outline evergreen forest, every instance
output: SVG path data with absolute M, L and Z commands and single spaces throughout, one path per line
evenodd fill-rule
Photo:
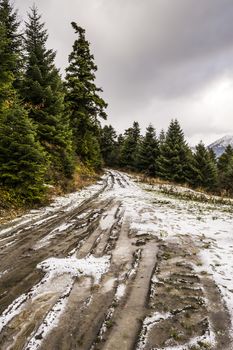
M 38 10 L 34 5 L 29 11 L 27 20 L 25 24 L 19 22 L 17 12 L 9 0 L 0 0 L 0 7 L 0 171 L 0 183 L 1 197 L 22 205 L 31 205 L 42 201 L 47 197 L 48 188 L 56 186 L 66 191 L 80 165 L 93 173 L 102 169 L 103 163 L 100 147 L 101 119 L 107 119 L 106 110 L 107 105 L 101 96 L 102 89 L 95 85 L 95 73 L 97 68 L 90 50 L 90 45 L 85 36 L 85 30 L 74 23 L 70 23 L 77 37 L 70 52 L 64 80 L 55 64 L 56 53 L 48 45 L 48 33 Z
M 125 131 L 124 134 L 117 135 L 112 126 L 104 126 L 101 130 L 101 148 L 104 164 L 109 167 L 116 167 L 131 171 L 142 172 L 145 176 L 157 178 L 163 181 L 176 184 L 186 185 L 192 188 L 206 191 L 212 193 L 233 196 L 233 148 L 229 145 L 218 159 L 213 150 L 208 148 L 201 142 L 193 149 L 191 149 L 185 139 L 183 131 L 177 119 L 171 120 L 167 131 L 162 130 L 157 136 L 155 128 L 150 124 L 146 129 L 145 135 L 141 135 L 139 122 L 134 122 L 132 126 Z
M 194 151 L 190 149 L 178 120 L 172 120 L 167 131 L 161 131 L 158 135 L 152 124 L 148 125 L 145 135 L 141 134 L 140 125 L 136 122 L 122 134 L 118 134 L 111 125 L 105 125 L 107 104 L 101 96 L 102 90 L 95 82 L 97 67 L 84 29 L 73 21 L 71 25 L 76 37 L 68 59 L 68 64 L 63 78 L 55 64 L 56 52 L 47 46 L 48 34 L 40 14 L 35 6 L 30 9 L 25 25 L 19 22 L 17 12 L 9 0 L 0 0 L 0 195 L 6 202 L 29 206 L 42 202 L 46 198 L 49 186 L 58 186 L 66 191 L 81 164 L 91 171 L 98 172 L 105 167 L 109 167 L 139 172 L 146 175 L 175 183 L 188 185 L 193 188 L 200 188 L 213 193 L 233 195 L 233 149 L 229 146 L 218 160 L 213 151 L 206 148 L 201 141 Z

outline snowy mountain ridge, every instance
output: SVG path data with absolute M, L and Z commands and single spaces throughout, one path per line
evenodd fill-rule
M 208 146 L 210 147 L 214 147 L 218 146 L 227 147 L 229 144 L 233 146 L 233 135 L 225 135 L 225 136 L 217 140 Z
M 208 146 L 208 148 L 210 148 L 214 150 L 215 154 L 219 157 L 224 151 L 227 146 L 230 145 L 233 147 L 233 135 L 232 135 L 228 134 L 230 135 L 225 135 L 225 136 L 217 140 Z

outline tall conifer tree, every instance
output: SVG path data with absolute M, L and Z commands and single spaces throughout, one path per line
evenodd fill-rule
M 228 145 L 225 150 L 223 154 L 219 157 L 217 164 L 218 170 L 220 173 L 224 173 L 227 170 L 229 163 L 233 157 L 233 149 L 231 145 Z
M 100 143 L 101 147 L 101 152 L 104 162 L 107 166 L 116 166 L 117 164 L 117 152 L 118 154 L 117 146 L 117 142 L 116 140 L 117 136 L 116 132 L 112 126 L 110 125 L 108 126 L 106 125 L 102 128 L 101 133 Z
M 29 201 L 33 201 L 40 200 L 44 191 L 45 156 L 43 151 L 36 139 L 36 135 L 34 127 L 29 119 L 25 110 L 20 104 L 17 91 L 15 89 L 17 86 L 16 81 L 20 81 L 20 52 L 20 39 L 17 32 L 19 25 L 16 18 L 16 12 L 14 12 L 8 0 L 2 0 L 0 3 L 0 59 L 1 63 L 0 68 L 0 186 L 11 192 L 12 196 L 16 196 L 22 200 Z
M 190 170 L 190 166 L 191 152 L 184 138 L 185 137 L 177 119 L 171 121 L 167 132 L 164 141 L 162 141 L 160 148 L 160 155 L 158 159 L 159 172 L 159 176 L 167 180 L 176 182 L 181 183 L 189 182 Z
M 159 141 L 160 147 L 165 141 L 166 136 L 164 130 L 165 129 L 162 129 L 159 135 Z
M 23 66 L 22 53 L 22 34 L 19 33 L 19 26 L 20 24 L 17 18 L 17 11 L 15 11 L 9 0 L 0 0 L 0 24 L 4 27 L 6 40 L 4 49 L 5 53 L 5 60 L 1 62 L 1 66 L 3 66 L 5 71 L 10 72 L 13 79 L 13 85 L 15 88 L 19 88 L 20 82 L 22 78 L 22 70 Z
M 225 172 L 219 174 L 219 186 L 221 191 L 223 190 L 227 192 L 227 194 L 232 195 L 233 195 L 233 157 L 231 158 L 230 158 Z
M 9 108 L 5 109 L 0 118 L 0 185 L 13 192 L 18 196 L 26 201 L 30 201 L 34 202 L 40 200 L 44 192 L 44 176 L 46 168 L 45 163 L 45 155 L 41 146 L 36 140 L 36 134 L 35 129 L 27 114 L 17 101 Z
M 95 86 L 95 72 L 97 71 L 97 67 L 94 61 L 94 57 L 90 52 L 90 45 L 85 36 L 85 30 L 77 25 L 76 23 L 72 22 L 72 26 L 78 36 L 73 45 L 73 49 L 69 57 L 69 65 L 66 71 L 66 84 L 67 92 L 66 99 L 70 113 L 71 124 L 72 128 L 76 152 L 84 162 L 98 168 L 102 165 L 99 143 L 100 126 L 99 122 L 99 118 L 107 119 L 107 116 L 105 110 L 107 106 L 106 102 L 99 95 L 102 91 L 102 89 Z
M 196 146 L 196 150 L 193 156 L 193 164 L 192 168 L 193 170 L 193 174 L 192 185 L 195 187 L 201 187 L 212 191 L 216 189 L 217 183 L 217 168 L 208 151 L 202 142 L 201 142 Z
M 132 127 L 127 129 L 125 132 L 124 136 L 124 140 L 121 149 L 121 162 L 122 166 L 131 168 L 136 169 L 137 169 L 138 165 L 138 156 L 139 146 L 141 138 L 139 123 L 138 122 L 134 122 Z
M 122 161 L 122 151 L 124 143 L 124 136 L 121 134 L 119 134 L 117 138 L 116 146 L 117 150 L 116 161 L 116 165 L 120 167 L 123 166 Z
M 5 63 L 6 61 L 7 63 L 9 54 L 6 52 L 6 48 L 8 40 L 6 36 L 6 34 L 5 27 L 0 22 L 0 63 L 1 61 L 0 68 L 0 113 L 2 113 L 4 109 L 9 104 L 12 97 L 12 88 L 13 76 L 11 72 L 9 70 L 5 69 Z
M 49 178 L 59 177 L 59 173 L 63 173 L 67 176 L 71 175 L 73 170 L 72 149 L 72 134 L 69 125 L 68 117 L 65 113 L 64 96 L 64 90 L 59 73 L 54 64 L 55 52 L 46 48 L 47 39 L 48 37 L 47 32 L 44 28 L 44 23 L 41 22 L 41 17 L 38 13 L 37 9 L 33 7 L 29 16 L 29 20 L 26 24 L 25 40 L 26 56 L 26 67 L 25 78 L 23 86 L 23 94 L 24 100 L 28 107 L 30 118 L 35 122 L 39 139 L 47 153 L 51 164 Z
M 156 133 L 154 128 L 151 124 L 147 127 L 145 136 L 143 137 L 139 147 L 138 158 L 138 168 L 142 171 L 144 171 L 147 175 L 152 176 L 157 176 L 158 172 L 158 167 L 157 162 L 159 154 L 159 142 L 156 136 Z
M 216 166 L 217 162 L 217 158 L 215 153 L 213 149 L 211 148 L 208 149 L 208 150 L 210 158 L 214 163 Z
M 15 97 L 15 91 L 13 85 L 16 79 L 17 66 L 19 53 L 18 51 L 19 47 L 18 36 L 17 38 L 18 23 L 16 20 L 16 14 L 13 10 L 8 0 L 2 0 L 0 3 L 0 112 L 12 105 Z
M 233 180 L 233 149 L 231 145 L 228 145 L 225 150 L 224 152 L 219 158 L 217 163 L 218 173 L 219 188 L 222 192 L 222 190 L 226 190 L 230 193 L 233 193 L 233 184 L 232 186 Z

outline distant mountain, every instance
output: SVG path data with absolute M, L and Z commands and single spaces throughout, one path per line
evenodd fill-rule
M 227 146 L 230 145 L 233 147 L 233 135 L 227 135 L 217 140 L 207 147 L 213 149 L 217 157 L 221 156 L 221 155 L 224 151 Z

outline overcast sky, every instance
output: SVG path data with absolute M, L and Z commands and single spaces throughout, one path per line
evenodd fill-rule
M 56 63 L 62 72 L 67 65 L 67 59 L 75 37 L 69 22 L 74 21 L 86 29 L 86 35 L 91 44 L 91 50 L 95 57 L 95 61 L 98 66 L 97 84 L 105 90 L 103 96 L 108 104 L 108 121 L 120 132 L 131 125 L 135 119 L 139 122 L 143 131 L 150 122 L 159 130 L 167 127 L 172 118 L 178 118 L 189 142 L 193 145 L 201 139 L 207 144 L 226 134 L 233 134 L 233 0 L 66 0 L 15 0 L 15 5 L 19 10 L 20 18 L 24 20 L 29 8 L 34 2 L 42 15 L 49 33 L 48 46 L 57 51 Z

